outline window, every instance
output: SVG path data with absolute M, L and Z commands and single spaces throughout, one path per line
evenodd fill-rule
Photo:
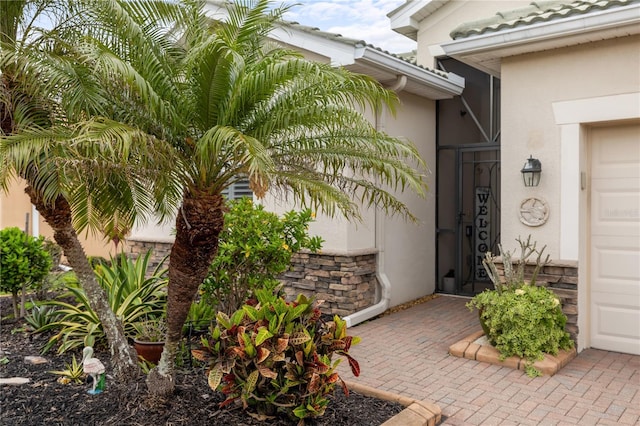
M 236 182 L 224 190 L 222 193 L 227 199 L 232 200 L 238 199 L 244 197 L 248 197 L 253 198 L 253 193 L 249 186 L 249 182 L 248 178 L 243 178 Z

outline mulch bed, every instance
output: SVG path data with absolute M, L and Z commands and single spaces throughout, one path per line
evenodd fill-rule
M 34 335 L 20 330 L 24 323 L 4 320 L 0 324 L 0 360 L 6 357 L 7 363 L 0 362 L 0 378 L 17 377 L 30 378 L 30 383 L 14 386 L 0 386 L 0 424 L 13 425 L 155 425 L 231 425 L 235 426 L 270 425 L 296 425 L 296 421 L 280 417 L 262 423 L 239 409 L 219 409 L 218 405 L 223 399 L 221 394 L 214 392 L 208 387 L 203 369 L 180 368 L 177 378 L 177 391 L 171 398 L 165 399 L 149 396 L 143 376 L 133 384 L 125 387 L 107 376 L 107 389 L 100 395 L 89 395 L 86 391 L 91 388 L 89 384 L 64 384 L 57 382 L 58 376 L 48 372 L 52 370 L 63 370 L 74 354 L 79 363 L 82 357 L 81 352 L 58 355 L 52 352 L 45 355 L 49 363 L 32 366 L 24 362 L 24 356 L 37 355 L 49 336 Z M 323 418 L 306 420 L 306 425 L 361 426 L 379 425 L 405 408 L 399 404 L 380 400 L 352 392 L 346 399 L 338 387 Z M 108 353 L 98 350 L 94 355 L 105 363 L 108 373 L 110 365 Z M 0 309 L 3 314 L 9 313 L 10 309 Z

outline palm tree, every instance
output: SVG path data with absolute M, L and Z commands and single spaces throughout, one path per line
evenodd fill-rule
M 93 75 L 107 87 L 110 110 L 70 129 L 76 163 L 90 162 L 93 157 L 101 160 L 101 165 L 123 164 L 122 158 L 136 166 L 129 169 L 140 182 L 146 182 L 160 216 L 170 215 L 177 195 L 176 234 L 170 256 L 167 310 L 167 335 L 162 360 L 147 378 L 150 390 L 164 395 L 173 392 L 173 363 L 189 307 L 216 253 L 225 205 L 222 191 L 240 179 L 248 177 L 253 191 L 260 198 L 270 191 L 283 190 L 296 201 L 333 215 L 339 212 L 349 219 L 359 218 L 359 205 L 374 205 L 413 219 L 406 206 L 394 196 L 394 191 L 410 189 L 421 195 L 426 191 L 423 172 L 426 167 L 412 144 L 376 131 L 361 111 L 395 106 L 396 97 L 372 79 L 324 64 L 309 62 L 300 55 L 269 42 L 267 36 L 282 16 L 283 8 L 269 9 L 269 0 L 245 0 L 229 6 L 229 17 L 220 24 L 206 20 L 201 1 L 184 1 L 184 18 L 166 34 L 146 24 L 144 16 L 129 10 L 121 15 L 136 33 L 111 44 L 88 42 L 80 49 L 84 61 L 92 64 Z M 32 129 L 9 139 L 17 145 L 50 139 L 60 131 Z M 76 191 L 88 194 L 96 189 L 108 200 L 109 189 L 83 183 Z M 72 210 L 83 214 L 82 201 L 72 198 Z M 151 159 L 133 155 L 148 152 Z M 138 209 L 142 216 L 148 205 Z
M 56 37 L 57 33 L 64 33 L 69 41 L 80 39 L 74 29 L 101 28 L 100 14 L 105 12 L 94 2 L 70 2 L 51 0 L 29 1 L 0 2 L 0 113 L 3 139 L 0 151 L 0 185 L 5 191 L 9 181 L 16 176 L 23 178 L 27 184 L 25 191 L 42 216 L 54 231 L 54 239 L 63 250 L 86 294 L 93 309 L 101 320 L 111 351 L 114 374 L 121 381 L 133 380 L 140 372 L 135 351 L 129 346 L 121 323 L 110 309 L 106 294 L 99 284 L 89 263 L 76 231 L 88 228 L 114 234 L 120 230 L 130 228 L 140 208 L 145 208 L 145 195 L 132 202 L 142 187 L 131 171 L 133 164 L 104 163 L 96 156 L 84 162 L 69 142 L 74 133 L 69 124 L 89 115 L 101 113 L 106 102 L 105 91 L 91 76 L 91 69 L 82 63 L 55 53 L 69 53 Z M 37 26 L 39 20 L 49 21 L 53 29 L 45 30 Z M 91 26 L 75 26 L 80 18 Z M 101 173 L 92 173 L 97 164 Z M 146 12 L 157 11 L 147 7 Z

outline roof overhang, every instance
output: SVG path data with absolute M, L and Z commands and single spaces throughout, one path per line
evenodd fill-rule
M 506 57 L 570 46 L 603 40 L 640 34 L 640 3 L 635 3 L 631 5 L 608 9 L 588 14 L 512 28 L 454 40 L 440 45 L 447 55 L 495 76 L 500 76 L 501 60 Z
M 387 14 L 390 21 L 390 26 L 392 30 L 417 42 L 417 35 L 419 28 L 419 23 L 445 4 L 450 0 L 428 0 L 426 1 L 408 1 Z
M 409 62 L 396 56 L 361 42 L 351 43 L 328 39 L 312 32 L 301 31 L 289 26 L 275 29 L 271 35 L 274 39 L 296 48 L 303 49 L 328 58 L 333 66 L 341 66 L 353 72 L 368 75 L 388 87 L 394 85 L 402 75 L 407 78 L 403 91 L 434 100 L 447 99 L 462 93 L 465 83 L 463 78 L 455 74 L 429 70 Z
M 391 86 L 402 76 L 406 76 L 406 83 L 403 90 L 425 98 L 436 100 L 448 99 L 461 94 L 465 86 L 465 79 L 453 73 L 434 72 L 413 64 L 382 51 L 368 46 L 357 46 L 354 51 L 355 63 L 348 68 L 355 72 L 369 75 L 387 86 Z

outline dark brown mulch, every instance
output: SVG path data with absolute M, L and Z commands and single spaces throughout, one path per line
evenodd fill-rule
M 155 425 L 231 425 L 235 426 L 272 425 L 296 425 L 295 421 L 279 418 L 261 422 L 236 409 L 218 409 L 222 396 L 209 390 L 203 370 L 182 368 L 177 377 L 177 392 L 169 399 L 152 398 L 147 392 L 143 377 L 133 385 L 126 387 L 115 382 L 107 375 L 107 388 L 101 395 L 88 395 L 89 384 L 76 385 L 59 383 L 56 376 L 48 371 L 65 369 L 65 364 L 71 362 L 72 353 L 61 355 L 51 353 L 44 355 L 50 362 L 39 365 L 27 365 L 23 358 L 28 355 L 38 355 L 41 348 L 46 341 L 46 337 L 17 331 L 25 324 L 3 320 L 0 325 L 0 360 L 6 357 L 7 363 L 0 361 L 0 377 L 25 377 L 32 380 L 25 385 L 0 387 L 0 425 Z M 306 425 L 361 426 L 379 425 L 402 410 L 401 405 L 368 397 L 352 392 L 348 398 L 344 397 L 341 390 L 337 390 L 324 416 L 318 419 L 307 420 Z M 98 351 L 95 356 L 102 360 L 110 371 L 107 352 Z M 76 360 L 81 361 L 81 353 L 76 352 Z M 2 308 L 2 313 L 6 314 L 8 310 Z

